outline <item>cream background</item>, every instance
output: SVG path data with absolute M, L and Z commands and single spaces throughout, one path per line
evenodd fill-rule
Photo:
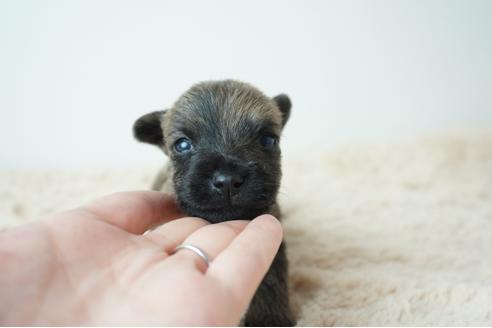
M 492 133 L 476 134 L 469 133 L 403 141 L 397 143 L 366 146 L 346 146 L 302 157 L 286 157 L 284 163 L 285 174 L 279 199 L 284 213 L 283 222 L 290 263 L 292 296 L 299 313 L 299 326 L 358 326 L 372 325 L 421 326 L 492 325 L 492 191 Z M 148 188 L 155 173 L 155 166 L 137 169 L 74 169 L 0 170 L 0 228 L 13 225 L 63 209 L 70 208 L 101 195 L 121 190 Z

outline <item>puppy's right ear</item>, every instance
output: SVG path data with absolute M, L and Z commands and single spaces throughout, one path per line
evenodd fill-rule
M 138 141 L 160 146 L 164 146 L 164 137 L 162 127 L 162 122 L 164 118 L 165 110 L 163 111 L 157 111 L 149 113 L 143 116 L 136 120 L 133 126 L 133 132 L 134 136 Z

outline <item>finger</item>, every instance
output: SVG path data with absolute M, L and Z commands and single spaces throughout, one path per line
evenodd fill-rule
M 145 234 L 144 237 L 158 244 L 162 250 L 168 253 L 172 252 L 179 244 L 183 243 L 188 236 L 197 230 L 209 224 L 206 220 L 194 217 L 185 217 L 168 222 Z
M 282 240 L 282 228 L 279 221 L 270 215 L 263 215 L 250 222 L 246 227 L 230 244 L 227 248 L 223 250 L 211 264 L 207 271 L 207 275 L 215 278 L 231 291 L 234 300 L 240 301 L 239 308 L 245 310 L 271 264 L 277 252 Z
M 174 219 L 183 216 L 177 208 L 173 197 L 164 193 L 153 191 L 132 191 L 130 192 L 120 192 L 103 197 L 84 206 L 80 209 L 88 211 L 95 215 L 99 218 L 111 224 L 121 228 L 131 233 L 140 234 L 162 222 Z
M 229 244 L 244 228 L 247 225 L 248 221 L 234 220 L 236 221 L 229 221 L 207 225 L 199 229 L 186 238 L 182 243 L 195 246 L 202 250 L 207 256 L 212 263 L 215 257 L 229 245 Z M 207 269 L 207 265 L 203 259 L 192 251 L 186 249 L 182 249 L 178 251 L 171 257 L 174 262 L 179 262 L 186 267 L 194 267 L 204 273 Z

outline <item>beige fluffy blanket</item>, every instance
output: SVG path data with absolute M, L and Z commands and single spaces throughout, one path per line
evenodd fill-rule
M 492 133 L 474 133 L 426 138 L 387 145 L 364 145 L 340 147 L 304 155 L 290 156 L 284 148 L 284 177 L 280 198 L 284 214 L 285 235 L 288 245 L 293 301 L 299 313 L 299 325 L 492 325 Z M 123 190 L 148 188 L 157 170 L 157 166 L 151 168 L 131 169 L 40 170 L 0 170 L 0 223 L 3 228 L 62 209 L 69 208 L 103 194 Z

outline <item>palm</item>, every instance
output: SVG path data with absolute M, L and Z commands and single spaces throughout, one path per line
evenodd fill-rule
M 47 221 L 41 221 L 27 228 L 15 230 L 10 234 L 5 247 L 15 245 L 16 251 L 25 254 L 34 247 L 37 251 L 35 259 L 24 256 L 18 256 L 10 267 L 19 283 L 27 281 L 25 289 L 29 291 L 29 297 L 24 297 L 21 318 L 16 324 L 92 324 L 185 324 L 190 325 L 213 324 L 236 324 L 254 291 L 248 291 L 246 302 L 238 300 L 238 291 L 216 277 L 215 272 L 222 272 L 223 267 L 205 269 L 199 259 L 184 252 L 169 256 L 170 250 L 185 240 L 213 234 L 236 236 L 246 226 L 244 222 L 227 223 L 211 226 L 201 219 L 183 217 L 142 236 L 145 230 L 163 220 L 161 213 L 167 213 L 167 220 L 180 215 L 169 201 L 150 210 L 151 214 L 140 212 L 138 204 L 126 204 L 127 214 L 114 216 L 114 208 L 108 207 L 105 200 L 104 206 L 97 202 L 86 208 L 63 213 Z M 233 238 L 227 239 L 216 248 L 210 247 L 212 255 L 219 255 L 218 248 L 225 248 Z M 15 244 L 16 234 L 22 234 L 24 242 Z M 12 314 L 7 303 L 0 306 L 7 313 Z M 194 232 L 190 235 L 182 234 L 187 229 Z M 24 268 L 19 275 L 16 266 Z M 15 295 L 19 298 L 26 295 Z

